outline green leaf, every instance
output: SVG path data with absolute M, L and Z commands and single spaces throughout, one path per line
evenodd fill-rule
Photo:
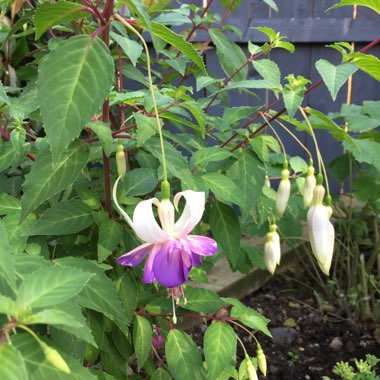
M 237 265 L 240 246 L 240 225 L 239 220 L 235 212 L 231 207 L 220 202 L 215 202 L 211 209 L 209 221 L 212 233 L 218 244 L 226 254 L 233 268 Z
M 65 235 L 78 232 L 88 227 L 93 221 L 90 208 L 82 202 L 78 200 L 68 200 L 54 205 L 43 214 L 32 227 L 30 232 L 28 234 L 29 236 L 38 235 Z
M 20 351 L 27 367 L 27 372 L 32 376 L 31 380 L 43 379 L 66 380 L 70 379 L 71 380 L 98 380 L 98 378 L 90 372 L 88 368 L 86 368 L 75 358 L 67 354 L 60 350 L 60 353 L 69 367 L 71 372 L 70 375 L 66 374 L 55 367 L 49 362 L 47 360 L 38 342 L 36 342 L 34 338 L 27 333 L 21 333 L 12 337 L 12 342 L 16 349 Z
M 339 3 L 334 5 L 326 10 L 326 12 L 330 10 L 338 7 L 354 5 L 364 6 L 370 8 L 380 14 L 380 4 L 378 0 L 341 0 Z
M 132 273 L 132 271 L 127 271 L 119 278 L 117 286 L 122 304 L 126 313 L 126 319 L 129 321 L 132 317 L 137 307 L 137 303 L 139 294 L 139 290 L 138 285 L 135 278 Z
M 263 0 L 264 2 L 265 3 L 272 9 L 276 12 L 278 13 L 279 11 L 277 4 L 272 0 Z
M 298 156 L 293 156 L 295 157 L 291 157 L 289 161 L 291 167 L 295 173 L 304 173 L 307 171 L 308 165 L 304 159 Z
M 122 183 L 122 188 L 126 191 L 126 195 L 131 196 L 139 196 L 144 195 L 149 193 L 155 189 L 158 183 L 155 170 L 151 169 L 142 168 L 138 168 L 127 172 Z
M 4 222 L 0 219 L 0 276 L 3 277 L 11 288 L 12 289 L 16 289 L 16 278 L 15 273 L 14 262 L 11 248 L 9 244 L 8 236 L 5 228 L 4 227 Z
M 380 61 L 377 57 L 373 55 L 356 52 L 349 55 L 350 58 L 352 58 L 351 62 L 352 62 L 357 65 L 360 69 L 368 74 L 374 78 L 378 81 L 380 81 Z
M 165 26 L 155 22 L 152 22 L 151 25 L 153 34 L 165 41 L 183 53 L 187 57 L 197 66 L 198 66 L 203 73 L 206 73 L 206 69 L 203 61 L 200 55 L 197 51 L 192 44 L 184 40 L 182 36 L 178 35 L 171 30 Z
M 245 149 L 235 155 L 238 160 L 229 170 L 227 174 L 234 182 L 239 184 L 239 187 L 242 193 L 243 199 L 245 199 L 247 204 L 245 210 L 250 211 L 255 205 L 265 181 L 265 168 L 262 162 L 248 149 Z
M 220 81 L 220 79 L 216 79 L 208 76 L 201 76 L 196 78 L 196 90 L 197 92 L 206 87 Z
M 110 156 L 113 152 L 113 141 L 112 132 L 109 125 L 105 123 L 99 121 L 97 122 L 90 122 L 87 126 L 95 132 L 100 141 L 104 151 L 107 157 L 111 157 Z
M 214 313 L 222 307 L 224 303 L 218 295 L 210 290 L 206 289 L 200 288 L 187 287 L 185 292 L 187 303 L 185 304 L 181 301 L 181 307 L 185 309 L 192 310 L 201 313 Z
M 366 139 L 354 139 L 355 147 L 347 142 L 343 142 L 343 146 L 349 151 L 350 151 L 358 162 L 362 162 L 367 163 L 373 165 L 380 173 L 380 157 L 379 153 L 380 149 L 380 143 L 372 140 Z
M 300 106 L 301 106 L 304 97 L 305 87 L 293 88 L 290 86 L 285 86 L 285 88 L 283 92 L 283 97 L 284 103 L 288 113 L 289 118 L 292 119 Z
M 200 127 L 203 133 L 206 123 L 206 115 L 202 108 L 200 104 L 194 101 L 188 101 L 180 104 L 180 106 L 187 109 L 192 113 Z
M 213 42 L 216 47 L 216 52 L 220 63 L 226 75 L 230 76 L 234 74 L 239 67 L 243 66 L 247 62 L 247 58 L 243 51 L 240 47 L 225 36 L 221 30 L 217 29 L 209 29 L 209 33 L 211 38 Z M 234 77 L 231 81 L 242 81 L 246 79 L 248 74 L 248 67 L 246 66 L 241 69 Z
M 198 380 L 201 378 L 200 371 L 202 364 L 201 356 L 196 345 L 193 341 L 190 336 L 183 332 L 175 329 L 174 329 L 169 332 L 165 347 L 165 351 L 169 369 L 176 380 Z
M 152 337 L 153 333 L 151 325 L 147 319 L 140 316 L 136 316 L 134 320 L 133 337 L 133 342 L 136 354 L 138 367 L 140 369 L 142 368 L 150 352 L 152 344 Z
M 71 185 L 86 164 L 89 156 L 89 150 L 88 145 L 80 142 L 74 142 L 61 156 L 58 161 L 53 161 L 52 155 L 50 151 L 46 149 L 39 155 L 37 161 L 32 166 L 30 171 L 25 177 L 25 181 L 23 185 L 23 196 L 21 200 L 21 220 L 25 219 L 28 214 L 45 201 L 66 188 L 67 186 Z
M 268 37 L 271 43 L 273 41 L 277 38 L 277 33 L 274 29 L 267 27 L 255 27 L 254 29 L 261 31 L 263 33 L 268 36 Z
M 255 69 L 271 87 L 275 88 L 282 89 L 281 80 L 281 73 L 279 68 L 277 64 L 274 62 L 268 59 L 262 59 L 257 61 L 253 61 L 252 64 Z
M 158 368 L 152 375 L 151 380 L 172 380 L 172 378 L 169 373 L 165 370 L 161 368 Z
M 37 9 L 34 16 L 33 20 L 36 28 L 35 39 L 38 40 L 46 30 L 53 26 L 70 22 L 79 18 L 86 18 L 89 16 L 89 12 L 84 11 L 84 7 L 78 4 L 73 3 L 65 1 L 58 1 L 57 3 L 43 2 Z
M 253 309 L 245 306 L 241 302 L 236 299 L 232 298 L 221 298 L 226 302 L 234 306 L 231 311 L 231 316 L 240 320 L 244 324 L 252 329 L 256 329 L 261 331 L 265 334 L 271 337 L 272 336 L 270 332 L 267 327 L 267 324 L 271 321 L 265 317 L 261 314 Z
M 53 153 L 53 158 L 56 159 L 67 146 L 78 136 L 85 125 L 100 108 L 110 91 L 113 81 L 113 61 L 107 46 L 98 38 L 93 38 L 89 35 L 77 35 L 61 42 L 57 48 L 51 52 L 47 59 L 43 60 L 39 68 L 38 85 L 40 108 L 46 134 Z
M 120 35 L 110 31 L 110 35 L 113 40 L 118 44 L 126 55 L 131 61 L 134 67 L 135 65 L 136 67 L 137 60 L 140 56 L 143 50 L 143 47 L 137 42 L 128 38 L 128 37 L 124 36 L 120 36 Z
M 135 113 L 134 116 L 137 125 L 136 132 L 136 136 L 137 146 L 140 147 L 151 137 L 156 135 L 157 133 L 157 123 L 155 118 L 153 117 L 149 117 L 140 113 Z
M 9 316 L 12 316 L 16 314 L 17 312 L 17 304 L 12 299 L 1 294 L 0 295 L 0 312 L 1 314 L 5 314 Z
M 5 104 L 9 105 L 10 103 L 10 101 L 4 89 L 2 81 L 0 81 L 0 105 Z
M 45 309 L 30 316 L 21 320 L 21 323 L 28 324 L 45 324 L 54 325 L 58 324 L 60 325 L 64 325 L 75 328 L 80 328 L 84 327 L 83 323 L 76 320 L 73 316 L 66 312 L 62 310 L 54 309 Z
M 234 358 L 237 346 L 237 340 L 236 335 L 232 327 L 227 324 L 228 323 L 215 322 L 208 327 L 204 336 L 204 350 L 208 371 L 207 379 L 214 380 L 218 379 L 218 377 Z
M 270 150 L 274 151 L 275 153 L 280 154 L 281 150 L 280 146 L 278 142 L 275 137 L 268 135 L 260 134 L 252 138 L 249 142 L 253 149 L 253 150 L 257 155 L 263 162 L 269 162 L 269 156 Z
M 98 250 L 98 261 L 101 262 L 107 259 L 108 257 L 121 241 L 122 237 L 123 230 L 121 225 L 114 221 L 107 218 L 100 226 L 99 231 L 99 236 L 97 248 Z
M 0 215 L 7 215 L 7 214 L 21 209 L 20 200 L 17 198 L 11 195 L 5 193 L 1 193 L 3 194 L 0 194 Z
M 0 371 L 0 378 L 6 380 L 28 380 L 29 378 L 28 374 L 23 357 L 16 347 L 6 342 L 0 346 L 0 356 L 1 360 Z
M 191 161 L 192 164 L 199 167 L 200 168 L 206 168 L 207 164 L 210 162 L 220 161 L 230 157 L 231 156 L 231 152 L 230 152 L 226 149 L 216 146 L 212 147 L 208 147 L 202 148 L 195 153 L 192 158 Z
M 229 202 L 234 203 L 242 207 L 246 206 L 245 200 L 242 196 L 242 194 L 239 188 L 231 179 L 226 176 L 222 174 L 216 173 L 209 173 L 202 176 L 201 178 L 220 201 L 225 202 Z
M 188 166 L 187 159 L 176 149 L 169 143 L 165 141 L 164 144 L 168 174 L 168 175 L 172 177 L 176 177 L 180 179 L 188 180 L 191 176 Z M 158 138 L 153 137 L 144 144 L 144 148 L 154 156 L 162 163 L 160 142 Z
M 69 299 L 78 294 L 93 275 L 93 274 L 72 268 L 67 268 L 49 267 L 32 273 L 24 279 L 20 286 L 17 299 L 20 310 L 25 309 L 27 307 L 44 307 L 54 305 Z
M 328 61 L 321 59 L 316 62 L 316 66 L 317 70 L 321 76 L 329 91 L 331 95 L 333 100 L 335 100 L 339 90 L 344 84 L 351 75 L 357 71 L 358 67 L 356 64 L 348 62 L 343 63 L 337 66 L 335 66 Z

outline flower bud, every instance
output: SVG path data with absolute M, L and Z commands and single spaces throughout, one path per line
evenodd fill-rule
M 276 231 L 277 227 L 274 223 L 270 227 L 270 232 L 267 233 L 266 237 L 266 241 L 264 247 L 264 261 L 269 272 L 273 275 L 275 271 L 276 266 L 280 264 L 281 254 L 280 239 L 279 235 Z
M 307 215 L 308 233 L 313 253 L 317 260 L 321 271 L 328 276 L 330 268 L 333 254 L 335 233 L 333 225 L 329 221 L 329 216 L 328 209 L 322 204 L 325 192 L 323 185 L 319 184 L 314 188 L 313 203 L 309 210 Z
M 63 358 L 58 351 L 50 347 L 46 344 L 42 342 L 40 342 L 41 347 L 48 362 L 61 371 L 68 374 L 72 372 Z
M 124 148 L 120 141 L 117 145 L 116 162 L 117 166 L 118 176 L 124 176 L 126 172 L 126 161 L 125 157 Z
M 270 179 L 268 175 L 265 176 L 265 180 L 264 184 L 267 188 L 271 188 L 271 186 Z
M 249 379 L 250 380 L 258 380 L 258 378 L 256 370 L 251 360 L 247 355 L 246 357 L 246 366 L 247 372 Z
M 309 166 L 307 170 L 307 176 L 305 180 L 305 182 L 303 196 L 304 207 L 307 208 L 311 204 L 313 197 L 313 191 L 316 185 L 316 179 L 314 173 L 315 171 L 313 166 Z
M 256 353 L 258 366 L 263 375 L 266 376 L 267 368 L 266 356 L 265 355 L 260 345 L 258 344 Z
M 277 195 L 276 204 L 276 208 L 279 214 L 282 216 L 285 211 L 288 201 L 290 196 L 291 186 L 289 179 L 289 174 L 290 174 L 288 169 L 283 169 L 281 173 L 281 180 L 278 188 Z

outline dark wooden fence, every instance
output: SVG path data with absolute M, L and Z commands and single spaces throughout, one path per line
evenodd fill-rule
M 356 19 L 353 19 L 353 7 L 343 7 L 324 12 L 339 0 L 276 0 L 280 13 L 273 12 L 262 0 L 242 0 L 240 6 L 226 18 L 225 23 L 239 27 L 243 33 L 242 41 L 234 33 L 228 33 L 229 37 L 240 45 L 246 52 L 248 41 L 258 44 L 267 41 L 267 36 L 251 27 L 267 26 L 277 30 L 297 47 L 293 54 L 281 49 L 276 49 L 269 55 L 279 66 L 283 78 L 290 73 L 304 76 L 314 83 L 321 79 L 315 67 L 315 62 L 320 58 L 326 59 L 335 64 L 339 63 L 341 59 L 340 53 L 325 46 L 331 43 L 340 41 L 355 42 L 355 51 L 359 49 L 380 36 L 380 16 L 368 8 L 358 7 Z M 347 85 L 343 86 L 334 103 L 326 87 L 322 85 L 308 95 L 304 104 L 326 113 L 338 111 L 342 103 L 346 103 Z M 380 100 L 380 83 L 364 73 L 358 71 L 353 78 L 353 87 L 351 102 L 355 104 L 360 104 L 365 100 Z M 342 152 L 341 146 L 326 133 L 319 131 L 318 136 L 321 142 L 321 149 L 325 160 L 329 161 Z M 216 58 L 215 49 L 207 50 L 205 58 L 208 71 L 220 77 L 224 76 Z M 231 106 L 254 105 L 261 104 L 258 100 L 244 93 L 235 92 L 231 100 Z M 287 135 L 282 133 L 282 137 L 287 144 L 289 153 L 304 155 Z M 222 15 L 225 10 L 218 0 L 214 0 L 210 9 Z M 380 46 L 376 46 L 368 52 L 380 58 Z M 313 146 L 310 137 L 303 135 L 304 142 L 313 150 Z M 196 40 L 205 41 L 206 35 L 201 32 L 197 35 Z M 249 74 L 251 78 L 256 78 L 257 74 L 251 66 Z M 269 94 L 267 102 L 273 100 L 273 96 Z M 199 5 L 199 1 L 192 1 Z

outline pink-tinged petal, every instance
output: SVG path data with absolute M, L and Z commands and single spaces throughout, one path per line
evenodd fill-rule
M 129 216 L 128 215 L 122 208 L 119 204 L 117 200 L 117 190 L 118 184 L 121 178 L 121 176 L 119 176 L 115 182 L 112 193 L 114 203 L 121 214 L 131 227 L 133 230 L 133 223 Z
M 210 256 L 214 255 L 217 251 L 218 250 L 217 243 L 212 239 L 208 237 L 195 235 L 189 235 L 182 239 L 186 241 L 190 250 L 194 253 L 198 255 L 206 256 Z
M 189 268 L 185 265 L 184 265 L 182 257 L 183 251 L 182 245 L 177 241 L 168 241 L 157 254 L 154 260 L 153 267 L 153 271 L 156 279 L 160 284 L 169 288 L 175 287 L 181 285 L 188 280 L 188 276 Z
M 155 278 L 153 270 L 153 265 L 156 254 L 162 249 L 163 245 L 164 244 L 154 244 L 151 252 L 145 264 L 144 269 L 143 282 L 146 283 L 151 283 L 155 281 Z
M 182 195 L 186 200 L 186 204 L 182 214 L 178 221 L 175 224 L 175 232 L 181 237 L 186 235 L 192 231 L 195 226 L 199 223 L 202 217 L 204 211 L 205 205 L 205 192 L 195 192 L 191 190 L 187 190 L 176 194 L 174 198 L 174 205 L 177 210 L 178 203 Z
M 125 266 L 129 266 L 133 267 L 137 266 L 152 249 L 153 245 L 149 243 L 147 243 L 137 247 L 131 251 L 119 257 L 117 260 L 118 263 Z
M 168 235 L 163 231 L 155 219 L 152 208 L 152 204 L 159 205 L 158 199 L 154 198 L 147 200 L 141 201 L 136 207 L 134 211 L 133 220 L 133 228 L 137 236 L 142 240 L 149 243 L 160 243 L 164 242 L 168 239 Z

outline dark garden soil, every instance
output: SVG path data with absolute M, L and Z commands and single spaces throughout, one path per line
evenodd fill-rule
M 259 339 L 268 361 L 268 372 L 267 376 L 268 380 L 315 379 L 321 380 L 323 376 L 329 376 L 334 379 L 339 378 L 332 373 L 332 369 L 337 361 L 347 361 L 354 366 L 354 358 L 364 358 L 367 353 L 380 355 L 380 340 L 375 338 L 374 333 L 376 327 L 374 322 L 352 323 L 334 314 L 320 311 L 315 298 L 309 288 L 298 284 L 294 281 L 278 277 L 275 277 L 258 291 L 243 299 L 243 303 L 256 309 L 261 312 L 271 320 L 269 327 L 273 335 L 273 339 L 266 338 L 261 334 Z
M 277 276 L 272 279 L 259 290 L 241 300 L 246 305 L 258 310 L 271 320 L 269 327 L 273 335 L 273 340 L 261 334 L 257 336 L 267 357 L 268 367 L 267 380 L 287 380 L 316 379 L 321 380 L 323 376 L 328 376 L 335 380 L 339 378 L 331 372 L 337 361 L 346 361 L 354 366 L 354 359 L 364 358 L 366 354 L 374 354 L 380 357 L 380 339 L 374 336 L 376 326 L 372 321 L 353 323 L 333 313 L 328 313 L 321 311 L 311 289 L 292 280 Z M 238 332 L 250 354 L 255 356 L 255 345 L 251 337 L 237 329 Z M 196 341 L 202 342 L 205 326 L 192 327 L 190 331 Z M 242 352 L 238 352 L 241 360 L 243 360 Z M 260 380 L 265 378 L 259 375 Z

